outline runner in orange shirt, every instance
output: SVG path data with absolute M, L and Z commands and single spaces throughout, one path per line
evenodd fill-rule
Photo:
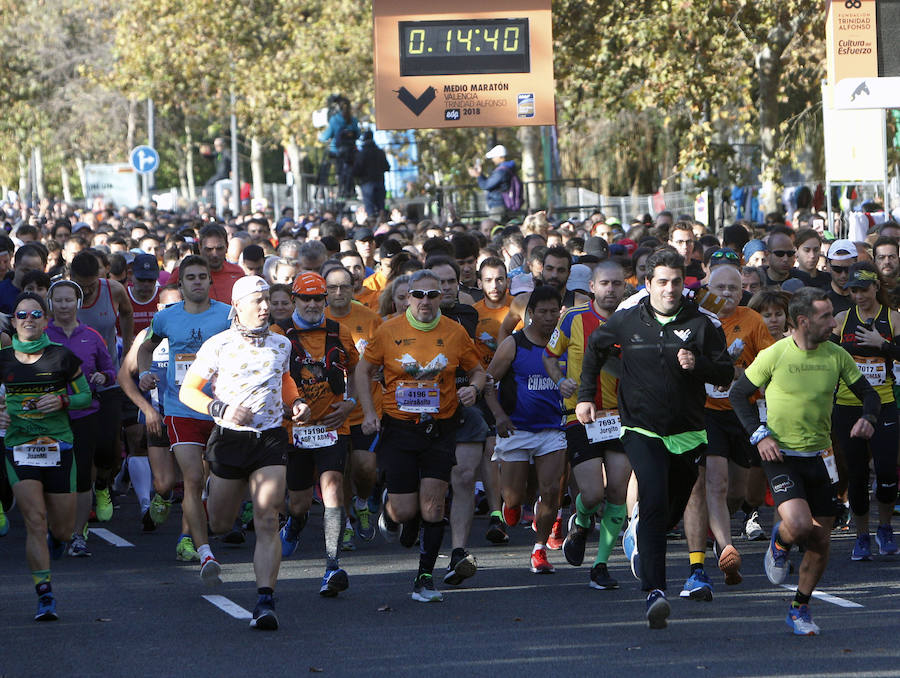
M 380 467 L 385 471 L 388 497 L 379 520 L 379 529 L 387 540 L 394 541 L 399 536 L 403 545 L 412 546 L 419 533 L 419 514 L 422 522 L 421 553 L 412 598 L 421 602 L 438 602 L 444 598 L 433 586 L 433 571 L 444 534 L 444 504 L 454 462 L 459 407 L 472 406 L 484 388 L 485 378 L 474 343 L 460 324 L 441 315 L 441 280 L 428 269 L 410 275 L 410 305 L 405 314 L 385 322 L 376 332 L 356 370 L 355 379 L 364 414 L 363 431 L 367 433 L 382 431 L 377 451 Z M 384 369 L 383 417 L 379 418 L 368 388 L 378 368 Z M 456 389 L 456 368 L 466 371 L 469 385 Z

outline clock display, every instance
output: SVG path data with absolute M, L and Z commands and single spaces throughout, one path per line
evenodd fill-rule
M 505 19 L 422 21 L 399 21 L 399 28 L 401 76 L 508 73 L 530 73 L 529 19 Z

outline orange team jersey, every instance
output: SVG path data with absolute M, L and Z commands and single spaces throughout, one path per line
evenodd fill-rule
M 386 274 L 381 270 L 379 270 L 364 279 L 363 283 L 363 287 L 367 289 L 374 290 L 375 292 L 379 292 L 385 288 L 388 282 Z
M 750 308 L 738 306 L 730 316 L 719 319 L 726 339 L 726 345 L 734 361 L 735 367 L 746 368 L 754 361 L 758 353 L 775 342 L 771 336 L 760 314 Z M 733 410 L 728 396 L 728 392 L 717 391 L 712 385 L 706 384 L 706 391 L 707 395 L 705 408 L 721 411 Z M 744 345 L 742 350 L 734 360 L 734 356 L 738 349 L 735 343 L 739 339 Z M 758 390 L 753 398 L 754 402 L 758 397 Z
M 293 345 L 290 360 L 290 372 L 297 386 L 300 397 L 311 409 L 311 417 L 303 424 L 307 426 L 319 424 L 324 416 L 332 411 L 331 405 L 344 400 L 344 394 L 335 394 L 329 384 L 324 359 L 326 336 L 326 330 L 324 324 L 320 329 L 299 331 L 299 338 L 306 356 L 300 356 Z M 340 325 L 339 338 L 346 355 L 346 360 L 342 366 L 346 379 L 351 378 L 359 357 L 349 331 L 344 325 Z M 349 435 L 349 423 L 346 419 L 338 430 L 338 435 Z M 273 324 L 271 331 L 278 334 L 287 334 L 279 327 Z M 290 420 L 284 423 L 290 431 Z
M 563 314 L 546 347 L 546 354 L 566 361 L 565 377 L 575 380 L 580 386 L 584 354 L 590 334 L 598 327 L 606 322 L 606 318 L 597 313 L 591 302 L 570 308 Z M 598 387 L 596 391 L 595 403 L 599 409 L 609 410 L 618 408 L 617 397 L 618 379 L 604 370 L 598 376 Z M 567 412 L 566 419 L 567 426 L 575 421 L 574 409 L 578 401 L 577 388 L 575 393 L 564 400 L 564 406 Z
M 376 290 L 368 288 L 364 286 L 355 296 L 355 301 L 364 306 L 371 311 L 377 313 L 379 308 L 379 303 L 382 290 Z
M 384 322 L 378 329 L 365 351 L 364 358 L 373 365 L 383 366 L 385 388 L 383 402 L 384 413 L 394 418 L 413 421 L 425 413 L 439 419 L 447 419 L 455 413 L 459 405 L 456 389 L 456 369 L 472 370 L 481 363 L 473 341 L 459 323 L 442 316 L 434 329 L 428 332 L 414 329 L 404 315 Z
M 358 353 L 362 355 L 378 327 L 382 324 L 382 320 L 377 314 L 358 303 L 351 303 L 349 313 L 341 318 L 333 316 L 330 306 L 325 308 L 326 317 L 336 321 L 348 329 Z M 371 386 L 371 392 L 376 411 L 381 415 L 381 407 L 382 389 L 379 380 L 373 380 Z M 364 417 L 361 406 L 357 405 L 351 412 L 348 418 L 348 424 L 350 427 L 362 424 Z
M 211 299 L 230 305 L 233 285 L 239 279 L 245 276 L 244 271 L 238 265 L 230 263 L 226 261 L 221 269 L 217 271 L 211 271 L 211 285 L 209 293 Z M 179 279 L 179 269 L 176 267 L 169 279 L 167 284 L 177 284 Z
M 498 343 L 497 339 L 500 327 L 508 312 L 512 297 L 507 294 L 502 306 L 494 309 L 487 307 L 484 299 L 475 303 L 474 307 L 478 314 L 479 319 L 476 329 L 476 347 L 481 358 L 482 366 L 487 368 L 497 348 Z

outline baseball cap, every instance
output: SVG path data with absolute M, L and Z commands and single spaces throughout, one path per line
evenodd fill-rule
M 135 279 L 142 280 L 157 280 L 159 277 L 159 269 L 156 257 L 150 254 L 139 254 L 135 256 L 133 263 L 133 275 Z
M 326 284 L 324 278 L 320 275 L 311 271 L 306 271 L 299 274 L 294 281 L 291 292 L 295 295 L 304 295 L 313 296 L 326 294 Z
M 597 236 L 592 236 L 586 239 L 584 249 L 584 254 L 592 254 L 604 258 L 608 256 L 609 252 L 609 246 L 604 238 Z
M 743 256 L 745 261 L 747 261 L 755 254 L 759 252 L 766 252 L 766 245 L 762 240 L 756 239 L 752 239 L 745 244 L 742 251 Z
M 485 158 L 492 159 L 507 156 L 507 148 L 503 145 L 495 145 L 486 153 Z
M 358 227 L 353 232 L 353 240 L 359 241 L 370 240 L 374 240 L 374 234 L 371 228 L 365 227 Z
M 837 239 L 830 246 L 827 253 L 827 259 L 835 261 L 843 261 L 858 257 L 858 251 L 855 244 L 851 241 L 847 239 Z
M 790 278 L 781 283 L 781 290 L 790 294 L 796 293 L 797 291 L 805 286 L 803 281 L 797 278 Z
M 379 249 L 379 254 L 381 259 L 393 257 L 402 251 L 403 247 L 397 240 L 391 239 L 386 239 Z
M 245 276 L 237 280 L 232 289 L 232 307 L 229 313 L 229 318 L 234 318 L 236 315 L 236 310 L 234 306 L 239 300 L 254 293 L 267 291 L 270 285 L 262 278 L 258 276 Z
M 625 247 L 628 256 L 632 256 L 638 247 L 637 243 L 633 239 L 627 238 L 623 238 L 618 241 L 618 245 L 619 244 Z
M 857 268 L 857 264 L 851 267 L 849 280 L 843 286 L 844 290 L 852 287 L 861 288 L 865 288 L 873 284 L 878 281 L 878 275 L 873 271 L 862 268 Z
M 72 232 L 74 234 L 83 229 L 92 230 L 89 224 L 85 222 L 78 222 L 73 225 Z
M 729 264 L 735 266 L 740 266 L 740 257 L 731 248 L 719 248 L 711 253 L 709 261 L 709 267 L 711 268 L 717 265 L 724 264 Z
M 581 291 L 586 293 L 590 293 L 591 269 L 589 266 L 582 264 L 574 264 L 571 268 L 568 280 L 566 284 L 566 289 L 570 291 Z
M 529 273 L 523 273 L 512 278 L 510 286 L 510 295 L 515 296 L 521 293 L 530 292 L 534 290 L 534 277 Z

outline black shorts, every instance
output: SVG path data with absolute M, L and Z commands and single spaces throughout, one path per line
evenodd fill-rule
M 720 411 L 706 408 L 705 413 L 705 423 L 708 439 L 706 451 L 706 456 L 714 456 L 725 457 L 743 468 L 760 467 L 761 461 L 756 446 L 750 444 L 748 436 L 736 415 L 732 410 Z
M 433 421 L 429 427 L 419 424 L 408 424 L 385 416 L 377 450 L 378 467 L 385 473 L 386 486 L 390 494 L 404 494 L 418 492 L 421 478 L 434 478 L 449 483 L 452 469 L 456 462 L 455 451 L 456 445 L 455 418 Z
M 260 468 L 285 464 L 289 444 L 286 430 L 280 426 L 265 430 L 258 434 L 251 431 L 236 431 L 215 425 L 205 451 L 205 457 L 209 464 L 211 473 L 223 479 L 247 480 L 251 474 Z
M 458 410 L 459 416 L 458 426 L 455 433 L 455 441 L 458 443 L 484 443 L 490 433 L 490 429 L 480 408 L 476 406 L 462 407 Z
M 762 467 L 766 474 L 776 507 L 788 500 L 798 498 L 803 499 L 808 503 L 812 516 L 832 517 L 836 515 L 837 490 L 829 475 L 824 461 L 821 456 L 807 457 L 789 456 L 785 455 L 782 462 L 762 461 Z
M 356 451 L 361 450 L 374 452 L 378 438 L 378 433 L 368 434 L 363 433 L 361 425 L 355 425 L 350 427 L 351 450 Z
M 126 427 L 138 424 L 140 409 L 127 397 L 122 397 L 122 424 Z
M 344 473 L 351 440 L 351 436 L 339 435 L 337 443 L 327 447 L 304 449 L 291 445 L 287 461 L 287 488 L 292 491 L 302 491 L 313 487 L 318 476 L 327 471 L 332 471 Z
M 597 458 L 604 458 L 607 451 L 624 453 L 624 448 L 621 439 L 610 440 L 599 443 L 593 443 L 588 440 L 585 425 L 575 422 L 566 426 L 565 431 L 569 462 L 573 467 L 583 462 Z
M 10 486 L 14 487 L 19 482 L 25 480 L 35 480 L 42 483 L 44 492 L 54 494 L 65 494 L 77 492 L 77 464 L 71 447 L 67 450 L 61 450 L 59 466 L 48 467 L 17 465 L 14 461 L 13 449 L 5 448 L 5 463 L 7 478 Z
M 171 446 L 170 440 L 168 434 L 168 429 L 164 422 L 161 427 L 161 435 L 158 436 L 150 432 L 150 430 L 146 428 L 146 441 L 148 447 L 160 447 L 168 450 Z
M 122 401 L 124 397 L 119 387 L 116 387 L 97 392 L 97 397 L 100 407 L 99 415 L 104 434 L 98 438 L 94 458 L 94 464 L 99 469 L 107 471 L 119 467 L 121 460 L 121 448 L 116 445 L 122 420 Z
M 100 413 L 96 412 L 85 417 L 70 420 L 70 426 L 73 433 L 73 450 L 77 471 L 76 484 L 77 492 L 86 492 L 92 489 L 92 466 L 98 438 L 100 434 Z

